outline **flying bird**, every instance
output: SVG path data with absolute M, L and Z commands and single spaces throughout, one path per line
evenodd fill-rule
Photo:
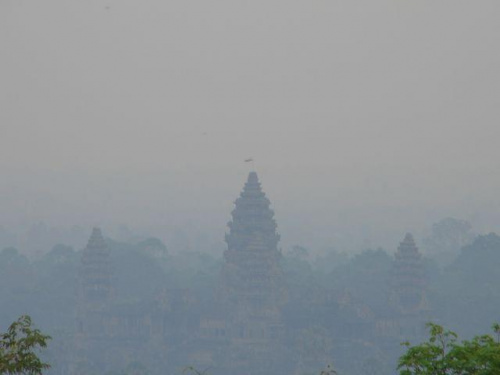
M 251 158 L 247 159 L 244 160 L 245 164 L 247 162 L 253 162 L 253 159 Z

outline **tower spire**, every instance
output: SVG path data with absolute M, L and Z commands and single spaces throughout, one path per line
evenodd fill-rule
M 232 219 L 228 224 L 230 231 L 226 236 L 226 241 L 230 250 L 236 250 L 243 251 L 248 250 L 250 244 L 255 236 L 262 237 L 263 249 L 268 251 L 277 250 L 277 245 L 280 237 L 276 232 L 277 225 L 274 219 L 274 212 L 270 207 L 270 202 L 263 191 L 256 172 L 253 171 L 249 173 L 247 180 L 239 197 L 235 202 L 235 207 L 232 213 Z
M 417 247 L 411 233 L 407 233 L 396 251 L 392 275 L 393 300 L 403 312 L 415 312 L 424 308 L 425 298 L 425 280 L 424 269 L 422 261 L 422 256 Z
M 224 253 L 224 261 L 220 289 L 220 303 L 227 315 L 225 325 L 230 333 L 229 337 L 231 350 L 227 357 L 234 358 L 243 356 L 246 358 L 244 368 L 266 364 L 265 371 L 262 367 L 258 372 L 269 371 L 269 364 L 280 362 L 274 353 L 281 344 L 283 333 L 283 324 L 280 310 L 286 299 L 286 291 L 282 270 L 280 265 L 281 255 L 277 248 L 279 236 L 276 232 L 277 225 L 274 219 L 274 213 L 270 207 L 270 202 L 263 191 L 256 171 L 251 171 L 232 211 L 232 220 L 228 223 L 229 233 L 225 235 L 228 248 Z M 242 370 L 228 362 L 228 373 L 234 373 Z M 261 348 L 256 352 L 255 347 Z
M 80 270 L 81 296 L 84 305 L 92 310 L 103 310 L 108 303 L 111 293 L 111 271 L 109 255 L 109 250 L 99 227 L 94 227 L 87 245 L 82 254 Z

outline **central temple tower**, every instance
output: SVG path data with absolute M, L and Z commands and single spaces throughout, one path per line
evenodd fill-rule
M 270 316 L 278 314 L 279 308 L 284 301 L 284 292 L 283 277 L 280 262 L 282 255 L 277 246 L 280 236 L 276 231 L 277 225 L 274 219 L 274 212 L 270 208 L 270 201 L 262 190 L 261 185 L 255 172 L 251 172 L 240 196 L 235 202 L 235 207 L 232 213 L 232 220 L 227 224 L 230 230 L 225 238 L 228 248 L 224 253 L 225 264 L 223 272 L 225 293 L 231 309 L 236 309 L 239 315 L 259 316 L 263 315 Z
M 262 250 L 270 252 L 276 251 L 278 242 L 280 238 L 276 231 L 277 225 L 274 219 L 274 213 L 270 208 L 270 202 L 263 191 L 256 172 L 250 172 L 248 179 L 239 197 L 235 202 L 235 208 L 232 212 L 232 221 L 227 224 L 230 229 L 230 233 L 226 235 L 226 241 L 228 245 L 228 251 L 244 251 L 249 249 L 254 241 L 256 236 L 261 240 Z
M 279 362 L 281 344 L 283 337 L 283 326 L 281 316 L 281 309 L 286 299 L 286 291 L 280 262 L 282 255 L 278 247 L 280 236 L 276 231 L 277 227 L 273 211 L 270 207 L 270 201 L 262 190 L 257 174 L 251 171 L 240 195 L 236 200 L 231 220 L 228 224 L 229 230 L 225 237 L 228 248 L 224 253 L 224 265 L 222 270 L 221 295 L 221 306 L 225 309 L 227 334 L 231 344 L 226 368 L 235 370 L 243 368 L 252 368 L 258 364 L 259 369 L 255 368 L 251 373 L 272 373 L 275 364 Z

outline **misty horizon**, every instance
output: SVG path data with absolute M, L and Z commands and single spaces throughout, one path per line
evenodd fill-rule
M 46 333 L 52 337 L 41 358 L 50 366 L 45 375 L 136 375 L 184 374 L 190 368 L 194 375 L 395 375 L 407 372 L 400 366 L 406 353 L 414 368 L 498 368 L 500 326 L 493 326 L 495 336 L 478 338 L 462 348 L 456 340 L 429 360 L 428 321 L 457 332 L 461 340 L 491 334 L 491 325 L 498 321 L 500 308 L 500 1 L 0 0 L 0 373 L 6 366 L 20 365 L 26 356 L 22 345 L 5 341 L 19 335 Z M 27 329 L 31 322 L 41 331 Z
M 403 232 L 412 231 L 419 237 L 429 230 L 430 224 L 448 216 L 469 220 L 478 233 L 498 230 L 500 206 L 496 195 L 500 188 L 498 143 L 499 53 L 497 46 L 499 4 L 493 1 L 474 5 L 464 1 L 372 4 L 321 3 L 311 6 L 295 2 L 237 4 L 225 1 L 215 4 L 149 1 L 138 7 L 134 1 L 92 1 L 81 3 L 55 0 L 41 3 L 5 1 L 0 4 L 0 43 L 7 52 L 0 62 L 1 97 L 0 186 L 0 224 L 7 229 L 44 222 L 49 227 L 102 225 L 110 228 L 122 225 L 167 240 L 174 228 L 190 223 L 214 242 L 221 241 L 230 210 L 250 166 L 242 161 L 251 156 L 275 209 L 285 246 L 301 244 L 319 248 L 332 245 L 356 250 L 365 245 L 394 247 Z

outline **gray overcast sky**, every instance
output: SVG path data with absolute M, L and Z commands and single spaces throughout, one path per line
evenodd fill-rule
M 445 215 L 470 219 L 478 230 L 500 230 L 500 140 L 500 1 L 329 1 L 55 0 L 0 0 L 0 225 L 9 226 L 42 220 L 51 225 L 111 225 L 125 223 L 163 238 L 187 222 L 221 240 L 233 203 L 250 167 L 241 161 L 253 155 L 265 189 L 274 204 L 284 244 L 297 243 L 323 245 L 353 243 L 390 246 L 408 230 L 418 233 Z

